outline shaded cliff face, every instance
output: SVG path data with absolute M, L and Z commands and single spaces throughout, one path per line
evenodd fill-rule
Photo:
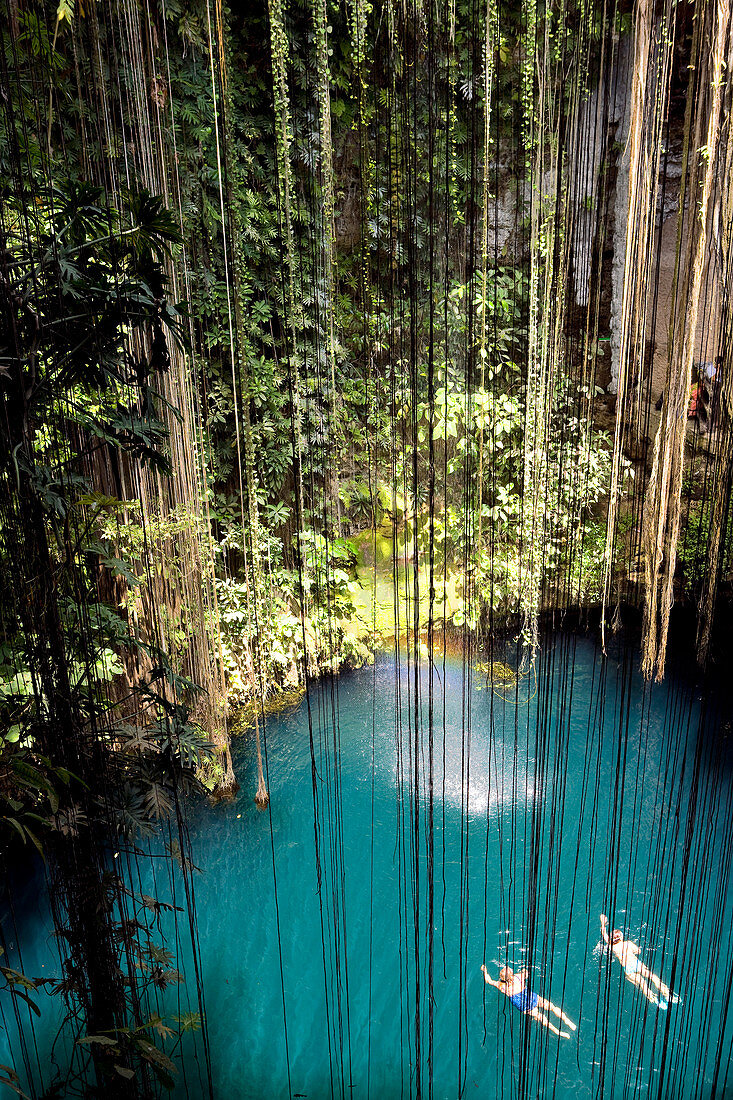
M 618 388 L 619 362 L 621 343 L 621 326 L 629 195 L 629 129 L 630 123 L 633 74 L 633 47 L 630 39 L 626 38 L 621 44 L 613 77 L 615 86 L 614 105 L 611 122 L 614 127 L 614 137 L 615 163 L 611 169 L 615 176 L 615 190 L 612 207 L 612 253 L 610 310 L 609 314 L 610 340 L 610 380 L 608 386 L 609 392 L 615 394 Z
M 657 208 L 653 263 L 650 267 L 647 294 L 646 342 L 652 365 L 650 396 L 653 404 L 663 392 L 669 352 L 669 329 L 674 293 L 674 282 L 679 228 L 680 194 L 683 171 L 683 135 L 690 48 L 690 29 L 685 23 L 686 13 L 682 12 L 673 58 L 664 139 L 657 182 Z M 612 106 L 608 113 L 608 152 L 602 169 L 608 175 L 608 196 L 605 244 L 607 256 L 601 293 L 601 328 L 606 321 L 610 337 L 610 357 L 599 375 L 609 394 L 617 393 L 629 201 L 629 129 L 634 72 L 632 35 L 620 39 L 609 82 L 613 85 Z M 718 330 L 720 319 L 720 285 L 715 273 L 713 251 L 710 244 L 705 261 L 703 314 L 695 336 L 695 360 L 714 359 L 714 349 L 710 346 L 711 334 Z M 580 269 L 587 260 L 583 253 L 585 242 L 579 238 L 573 249 L 580 254 L 575 268 Z M 656 430 L 658 420 L 652 408 L 651 429 Z M 688 195 L 684 200 L 684 213 L 690 212 Z M 682 238 L 683 247 L 689 228 L 686 224 Z M 583 301 L 576 291 L 576 301 Z
M 589 321 L 599 327 L 597 381 L 612 397 L 617 393 L 629 203 L 629 134 L 634 76 L 634 44 L 632 32 L 615 36 L 607 71 L 592 85 L 568 125 L 564 140 L 567 147 L 565 177 L 568 196 L 567 221 L 569 249 L 568 335 Z M 689 58 L 689 41 L 683 34 L 674 56 L 665 144 L 660 156 L 656 226 L 658 234 L 648 296 L 647 343 L 654 354 L 652 396 L 655 401 L 663 388 L 676 247 L 677 222 L 682 164 L 682 134 L 684 114 L 686 69 Z M 527 265 L 529 241 L 527 228 L 533 189 L 546 201 L 554 201 L 553 180 L 548 173 L 531 180 L 522 162 L 523 152 L 506 134 L 499 141 L 488 171 L 491 182 L 489 252 L 509 262 Z M 343 222 L 339 224 L 340 242 L 347 250 L 358 241 L 357 200 L 348 186 L 344 192 Z M 705 359 L 704 334 L 701 329 L 697 341 L 698 356 Z
M 654 407 L 664 390 L 671 349 L 669 341 L 670 322 L 674 301 L 678 243 L 684 248 L 689 232 L 690 194 L 683 198 L 683 225 L 680 231 L 680 195 L 683 178 L 683 137 L 687 74 L 690 57 L 690 35 L 682 30 L 675 50 L 665 134 L 657 183 L 657 206 L 653 262 L 650 266 L 647 294 L 646 351 L 651 368 L 648 387 L 648 438 L 652 440 L 659 423 L 659 411 Z M 610 353 L 598 375 L 610 395 L 616 395 L 618 385 L 629 194 L 629 124 L 633 79 L 633 41 L 628 37 L 620 41 L 612 76 L 614 88 L 613 107 L 608 116 L 609 147 L 604 167 L 609 179 L 609 196 L 606 213 L 606 244 L 607 254 L 601 291 L 601 328 L 606 321 L 610 337 Z M 705 259 L 701 315 L 695 335 L 694 360 L 700 363 L 714 360 L 717 352 L 714 342 L 715 334 L 720 330 L 722 286 L 715 265 L 714 240 L 711 234 Z M 574 244 L 577 271 L 588 263 L 585 241 L 578 236 Z M 576 289 L 576 301 L 583 302 Z

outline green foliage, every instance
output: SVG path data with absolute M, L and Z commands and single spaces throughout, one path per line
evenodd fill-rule
M 346 664 L 362 664 L 367 652 L 358 652 L 343 626 L 355 615 L 350 585 L 356 559 L 355 549 L 348 539 L 328 539 L 312 530 L 301 532 L 301 569 L 290 569 L 285 565 L 282 542 L 276 537 L 262 534 L 260 552 L 268 568 L 266 589 L 259 592 L 256 600 L 245 582 L 224 577 L 216 582 L 224 658 L 232 698 L 238 702 L 245 702 L 252 691 L 253 678 L 257 686 L 257 694 L 294 689 L 301 683 L 306 662 L 313 669 L 338 668 Z M 259 668 L 261 677 L 255 675 L 255 668 Z M 232 529 L 230 543 L 236 538 Z
M 156 721 L 148 727 L 134 726 L 121 722 L 115 726 L 110 741 L 110 765 L 114 770 L 116 796 L 113 800 L 112 811 L 119 834 L 126 839 L 153 835 L 157 823 L 171 815 L 176 798 L 187 791 L 200 789 L 198 772 L 213 755 L 212 743 L 204 731 L 189 721 L 187 708 L 171 704 L 164 708 L 160 706 Z
M 117 1028 L 108 1032 L 80 1036 L 76 1041 L 81 1050 L 95 1048 L 97 1053 L 101 1053 L 113 1072 L 125 1080 L 134 1081 L 145 1067 L 152 1073 L 159 1084 L 168 1091 L 176 1087 L 177 1068 L 171 1057 L 185 1034 L 200 1029 L 201 1022 L 199 1013 L 190 1012 L 170 1019 L 170 1024 L 158 1014 L 152 1015 L 136 1028 Z M 140 959 L 140 966 L 151 973 L 151 980 L 158 989 L 163 989 L 168 985 L 180 981 L 180 976 L 176 970 L 164 970 L 162 965 L 171 957 L 169 952 L 160 950 L 150 943 L 150 958 L 155 960 L 152 968 L 147 960 Z M 174 1038 L 175 1042 L 168 1054 L 159 1044 Z
M 0 432 L 0 505 L 18 521 L 0 527 L 0 843 L 33 846 L 56 867 L 57 902 L 69 925 L 58 930 L 75 953 L 74 963 L 54 988 L 65 996 L 70 1013 L 91 1001 L 110 1004 L 110 1018 L 121 1025 L 151 991 L 180 979 L 170 966 L 147 960 L 139 953 L 151 950 L 150 928 L 119 909 L 125 886 L 113 871 L 101 871 L 105 846 L 151 832 L 188 790 L 199 789 L 195 771 L 212 751 L 207 736 L 191 723 L 183 699 L 190 699 L 194 687 L 172 667 L 156 642 L 137 635 L 123 608 L 105 602 L 103 565 L 135 587 L 134 562 L 111 551 L 102 522 L 120 503 L 91 492 L 89 474 L 101 449 L 111 463 L 136 463 L 163 475 L 169 467 L 158 385 L 168 367 L 168 341 L 178 339 L 178 313 L 168 300 L 163 265 L 178 235 L 161 201 L 143 193 L 126 193 L 118 210 L 109 207 L 100 189 L 59 176 L 53 188 L 37 188 L 32 200 L 18 191 L 8 197 L 0 243 L 0 378 L 5 406 Z M 98 1074 L 108 1065 L 104 1048 L 118 1059 L 108 1071 L 130 1079 L 144 1062 L 166 1087 L 173 1082 L 170 1059 L 143 1032 L 165 1026 L 159 1020 L 118 1038 L 88 1037 Z M 32 994 L 39 984 L 7 966 L 0 970 L 10 994 L 37 1011 Z M 132 691 L 119 691 L 128 659 L 144 661 Z M 83 959 L 113 959 L 111 967 L 84 965 Z M 137 965 L 124 967 L 137 951 Z
M 54 465 L 33 461 L 24 454 L 11 428 L 0 431 L 0 464 L 30 479 L 46 510 L 54 519 L 63 520 L 69 496 L 66 466 L 70 457 L 69 440 L 73 426 L 89 431 L 118 449 L 163 469 L 168 465 L 161 451 L 165 431 L 155 409 L 156 395 L 150 383 L 151 375 L 168 364 L 163 327 L 175 332 L 178 316 L 166 300 L 159 262 L 176 230 L 159 200 L 146 195 L 128 194 L 119 213 L 105 207 L 102 190 L 71 179 L 35 196 L 33 228 L 28 231 L 24 196 L 9 197 L 4 231 L 0 241 L 7 281 L 3 286 L 13 310 L 13 331 L 6 336 L 0 361 L 7 379 L 6 398 L 11 416 L 25 415 L 25 423 L 56 429 Z M 139 326 L 152 326 L 155 334 L 147 363 L 135 353 L 128 333 Z M 59 414 L 58 400 L 65 397 L 64 413 Z M 22 364 L 17 376 L 13 363 Z
M 15 1000 L 21 1001 L 37 1016 L 41 1014 L 37 1004 L 31 995 L 44 985 L 53 983 L 49 980 L 31 979 L 13 968 L 2 965 L 0 969 L 0 977 L 2 981 L 1 987 Z M 9 1073 L 11 1083 L 18 1082 L 17 1075 Z M 0 958 L 5 954 L 4 948 L 0 947 Z M 0 1070 L 7 1071 L 7 1067 L 1 1066 Z M 22 1095 L 20 1091 L 17 1087 L 15 1091 Z
M 145 73 L 145 88 L 160 109 L 161 177 L 174 181 L 185 242 L 161 200 L 136 186 L 133 148 L 142 131 L 124 110 L 139 95 L 141 75 L 118 48 L 113 11 L 54 0 L 41 11 L 22 6 L 16 41 L 3 29 L 5 54 L 19 58 L 12 95 L 22 108 L 0 127 L 2 193 L 0 379 L 9 414 L 0 428 L 0 483 L 5 503 L 21 500 L 37 541 L 24 580 L 48 575 L 48 587 L 23 607 L 24 587 L 7 583 L 26 549 L 7 526 L 0 531 L 0 833 L 46 853 L 66 839 L 101 834 L 117 846 L 152 834 L 186 792 L 217 786 L 225 766 L 186 706 L 196 700 L 185 662 L 197 628 L 184 607 L 158 597 L 181 590 L 187 567 L 177 540 L 191 528 L 217 542 L 211 633 L 220 627 L 230 698 L 242 702 L 300 686 L 306 675 L 363 663 L 380 633 L 389 638 L 389 613 L 370 621 L 363 586 L 374 583 L 392 613 L 394 562 L 409 558 L 396 580 L 407 583 L 430 542 L 448 581 L 432 609 L 435 621 L 475 629 L 488 609 L 512 615 L 522 603 L 523 440 L 527 415 L 528 288 L 521 256 L 494 256 L 487 272 L 466 269 L 467 242 L 479 223 L 475 116 L 482 93 L 475 49 L 475 4 L 455 0 L 450 26 L 435 28 L 432 81 L 406 79 L 424 57 L 423 15 L 365 2 L 355 5 L 321 4 L 314 33 L 312 0 L 225 8 L 211 66 L 209 16 L 197 0 L 174 0 L 147 10 L 152 74 L 165 49 L 165 79 Z M 589 398 L 558 371 L 541 471 L 547 494 L 542 581 L 548 601 L 597 597 L 604 539 L 595 510 L 607 482 L 609 441 L 587 421 Z M 185 320 L 204 409 L 201 429 L 208 467 L 196 492 L 211 509 L 211 525 L 190 508 L 150 510 L 95 490 L 88 473 L 102 454 L 110 484 L 129 466 L 164 476 L 170 469 L 161 380 Z M 535 71 L 515 43 L 532 32 L 521 6 L 508 7 L 497 47 L 495 129 L 486 147 L 508 183 L 526 152 Z M 79 1044 L 126 1082 L 147 1068 L 163 1088 L 173 1085 L 172 1029 L 158 1016 L 143 1024 L 80 1037 Z M 170 954 L 141 935 L 127 983 L 153 993 L 179 981 Z M 571 4 L 551 35 L 598 39 L 597 12 Z M 96 179 L 132 179 L 116 206 L 74 173 L 73 164 L 91 166 Z M 48 751 L 51 728 L 84 748 L 79 775 Z M 100 907 L 120 943 L 130 939 L 112 899 L 120 881 L 109 877 Z M 165 273 L 174 267 L 186 288 L 188 316 L 170 302 Z M 146 897 L 134 899 L 136 919 L 156 921 L 162 906 Z M 100 793 L 93 765 L 100 749 L 109 790 Z M 178 1039 L 201 1024 L 194 1015 L 177 1020 Z M 162 652 L 153 623 L 172 641 L 175 659 Z M 108 96 L 104 128 L 93 114 L 102 91 Z M 437 210 L 441 211 L 440 247 L 430 266 Z M 4 975 L 19 995 L 33 992 L 21 977 Z M 374 552 L 376 579 L 355 566 Z M 112 72 L 98 71 L 100 58 L 116 60 L 112 95 Z M 584 529 L 580 553 L 570 554 L 576 527 Z M 408 146 L 432 148 L 432 159 L 412 156 Z M 169 853 L 185 867 L 188 858 L 173 841 Z M 389 25 L 401 17 L 401 44 Z M 399 129 L 409 113 L 410 143 Z

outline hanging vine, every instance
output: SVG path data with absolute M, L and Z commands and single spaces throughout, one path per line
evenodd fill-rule
M 481 394 L 485 391 L 488 354 L 487 337 L 490 295 L 489 290 L 489 242 L 493 212 L 490 203 L 490 182 L 492 141 L 491 136 L 492 102 L 498 31 L 498 13 L 492 3 L 488 0 L 485 15 L 483 91 L 483 160 L 481 228 L 480 331 L 479 345 L 480 377 Z M 477 514 L 476 544 L 477 552 L 477 579 L 481 581 L 483 542 L 484 448 L 484 418 L 479 410 Z
M 279 211 L 285 246 L 286 308 L 286 325 L 289 332 L 289 377 L 292 388 L 293 404 L 293 429 L 295 448 L 298 511 L 301 521 L 304 514 L 302 416 L 302 403 L 298 364 L 298 338 L 300 310 L 296 294 L 296 264 L 292 212 L 291 142 L 292 138 L 287 72 L 289 50 L 283 5 L 283 0 L 268 0 L 273 81 L 273 90 L 276 130 L 275 134 Z M 303 611 L 305 615 L 305 593 Z
M 634 28 L 634 46 L 632 103 L 628 142 L 628 203 L 622 292 L 616 409 L 604 561 L 602 624 L 602 639 L 605 646 L 606 612 L 610 604 L 620 496 L 625 463 L 624 458 L 631 408 L 645 377 L 647 314 L 650 299 L 649 280 L 645 276 L 654 248 L 662 130 L 668 86 L 673 34 L 666 34 L 664 22 L 656 27 L 653 8 L 644 0 L 637 7 Z
M 681 505 L 687 409 L 708 240 L 708 222 L 716 168 L 724 84 L 723 75 L 730 63 L 730 6 L 727 0 L 716 0 L 705 5 L 706 39 L 712 47 L 701 54 L 707 84 L 698 100 L 694 118 L 695 136 L 690 151 L 692 160 L 689 181 L 693 219 L 687 235 L 682 261 L 682 275 L 676 285 L 676 294 L 670 333 L 665 407 L 655 441 L 653 465 L 647 496 L 644 523 L 646 590 L 642 667 L 646 676 L 660 680 L 664 677 L 670 613 L 673 602 L 673 588 L 681 519 Z M 680 220 L 686 212 L 680 202 Z
M 335 230 L 334 221 L 334 178 L 332 142 L 327 0 L 314 0 L 313 16 L 316 45 L 316 63 L 318 78 L 319 129 L 320 137 L 321 232 L 322 242 L 321 254 L 324 273 L 326 313 L 326 341 L 328 365 L 331 387 L 331 422 L 334 429 L 336 421 L 336 347 L 334 303 L 336 280 Z

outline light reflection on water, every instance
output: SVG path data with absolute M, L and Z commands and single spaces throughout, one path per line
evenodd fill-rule
M 619 790 L 619 679 L 611 661 L 601 710 L 596 656 L 590 643 L 578 642 L 571 700 L 562 683 L 522 680 L 517 691 L 490 693 L 482 676 L 466 677 L 452 658 L 435 670 L 433 707 L 434 1098 L 479 1095 L 486 1100 L 509 1100 L 524 1079 L 526 1096 L 621 1097 L 658 1095 L 662 1045 L 657 1019 L 599 942 L 598 915 L 617 899 L 611 919 L 642 947 L 642 956 L 664 978 L 675 966 L 675 941 L 727 960 L 730 949 L 730 897 L 712 854 L 723 844 L 727 818 L 713 820 L 705 863 L 698 861 L 683 892 L 681 854 L 695 736 L 680 753 L 673 747 L 684 735 L 669 729 L 670 681 L 644 696 L 638 678 L 633 683 Z M 314 690 L 311 705 L 318 805 L 314 815 L 307 707 L 268 719 L 266 734 L 270 813 L 259 813 L 252 802 L 257 780 L 253 744 L 245 738 L 234 752 L 242 790 L 232 806 L 201 807 L 192 823 L 198 920 L 218 1097 L 273 1098 L 287 1095 L 282 999 L 284 992 L 292 1091 L 316 1100 L 333 1095 L 405 1100 L 417 1092 L 414 1067 L 416 976 L 420 974 L 423 1050 L 427 1044 L 428 830 L 429 735 L 426 664 L 420 667 L 419 737 L 415 737 L 414 669 L 401 668 L 397 706 L 393 659 Z M 715 1028 L 721 1026 L 723 965 L 708 988 L 681 989 L 685 1003 L 665 1015 L 665 1096 L 704 1096 L 711 1081 Z M 579 1024 L 576 1040 L 559 1044 L 486 985 L 478 968 L 485 961 L 493 977 L 504 964 L 529 967 L 533 988 L 562 1005 Z M 27 945 L 35 961 L 54 962 L 38 924 Z M 690 914 L 703 887 L 707 892 L 699 926 L 692 932 Z M 316 825 L 323 882 L 320 899 L 315 888 Z M 273 846 L 280 931 L 278 948 L 273 883 Z M 699 1026 L 706 1004 L 712 1005 L 705 1036 Z M 419 930 L 420 966 L 415 963 L 415 920 Z M 688 983 L 687 955 L 678 982 Z M 716 804 L 728 804 L 721 785 Z

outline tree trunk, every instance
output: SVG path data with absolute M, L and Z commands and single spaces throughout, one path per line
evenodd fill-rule
M 55 768 L 65 768 L 79 778 L 84 786 L 75 783 L 75 797 L 81 802 L 89 824 L 80 828 L 76 835 L 53 831 L 48 845 L 52 867 L 53 897 L 56 923 L 67 942 L 66 976 L 70 981 L 73 996 L 85 1013 L 87 1034 L 98 1034 L 129 1026 L 129 1009 L 113 921 L 115 882 L 106 869 L 105 838 L 92 830 L 99 810 L 91 795 L 105 775 L 104 749 L 96 730 L 79 717 L 69 672 L 69 661 L 44 513 L 28 473 L 22 473 L 17 483 L 16 504 L 17 522 L 7 536 L 13 543 L 22 583 L 18 595 L 18 614 L 30 648 L 29 661 L 36 683 L 36 703 L 39 719 L 35 733 L 37 746 Z M 98 1085 L 109 1098 L 140 1096 L 137 1081 L 124 1079 L 114 1071 L 110 1057 L 102 1046 L 91 1044 L 89 1049 L 95 1064 Z M 27 469 L 33 470 L 33 453 L 27 438 L 20 438 Z M 126 1059 L 118 1054 L 113 1060 L 124 1066 Z

